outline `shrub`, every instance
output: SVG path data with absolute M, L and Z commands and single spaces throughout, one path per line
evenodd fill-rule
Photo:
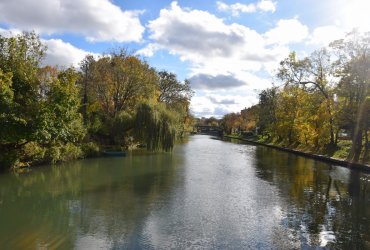
M 41 147 L 37 142 L 31 142 L 27 144 L 26 144 L 23 149 L 24 161 L 31 163 L 42 163 L 44 160 L 45 162 L 45 154 L 47 150 L 45 147 Z
M 64 145 L 61 150 L 61 155 L 60 160 L 63 161 L 69 161 L 81 158 L 83 157 L 83 153 L 81 148 L 78 146 L 72 143 L 68 143 Z
M 59 161 L 60 161 L 61 157 L 61 153 L 60 146 L 57 146 L 55 145 L 50 147 L 46 150 L 45 157 L 46 162 L 54 164 Z
M 81 147 L 83 154 L 84 157 L 91 157 L 98 156 L 100 152 L 100 148 L 99 147 L 95 142 L 89 142 L 81 145 Z

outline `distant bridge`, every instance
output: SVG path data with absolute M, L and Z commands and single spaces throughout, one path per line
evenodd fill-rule
M 196 125 L 195 128 L 197 133 L 201 134 L 205 134 L 218 136 L 222 136 L 223 134 L 223 128 L 219 126 L 203 125 Z

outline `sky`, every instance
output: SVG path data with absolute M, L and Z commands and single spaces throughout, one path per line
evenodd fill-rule
M 258 103 L 258 92 L 271 86 L 276 81 L 275 74 L 280 61 L 288 56 L 289 52 L 294 50 L 300 58 L 307 56 L 315 50 L 327 45 L 332 41 L 343 37 L 354 28 L 364 31 L 370 31 L 370 0 L 222 0 L 218 1 L 196 0 L 169 1 L 164 0 L 0 0 L 0 35 L 9 36 L 25 31 L 36 31 L 48 49 L 43 64 L 62 67 L 79 66 L 79 62 L 89 53 L 97 57 L 116 48 L 125 48 L 146 60 L 158 70 L 166 70 L 177 74 L 179 80 L 189 79 L 195 93 L 191 103 L 191 112 L 197 117 L 221 117 L 227 113 L 238 112 L 242 109 Z

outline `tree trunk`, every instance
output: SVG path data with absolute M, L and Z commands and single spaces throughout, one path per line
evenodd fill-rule
M 336 145 L 336 142 L 334 134 L 334 120 L 332 114 L 330 102 L 331 100 L 330 101 L 329 97 L 326 97 L 327 104 L 327 108 L 329 116 L 330 133 L 330 145 Z
M 354 127 L 354 132 L 352 138 L 352 145 L 350 153 L 348 157 L 348 160 L 352 161 L 357 162 L 360 158 L 362 147 L 362 141 L 363 133 L 366 132 L 366 137 L 367 135 L 367 122 L 368 124 L 367 118 L 366 101 L 365 99 L 359 106 L 357 114 L 356 124 L 355 122 Z
M 83 102 L 82 107 L 82 111 L 83 119 L 85 126 L 87 123 L 87 107 L 88 103 L 87 105 L 88 100 L 87 93 L 86 85 L 85 83 L 84 89 Z
M 359 160 L 362 148 L 362 128 L 360 128 L 360 124 L 357 124 L 352 138 L 352 146 L 348 157 L 347 160 L 351 162 L 356 162 Z

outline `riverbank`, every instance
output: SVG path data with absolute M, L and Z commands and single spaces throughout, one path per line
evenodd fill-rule
M 287 147 L 284 147 L 265 142 L 258 141 L 258 139 L 254 138 L 249 139 L 240 137 L 241 136 L 228 135 L 224 135 L 224 137 L 234 139 L 236 139 L 247 142 L 252 144 L 265 146 L 268 147 L 283 151 L 289 152 L 298 155 L 314 159 L 319 160 L 330 163 L 337 164 L 344 167 L 363 171 L 370 172 L 370 165 L 366 164 L 356 163 L 349 162 L 344 159 L 340 159 L 331 157 L 326 155 L 317 154 L 310 152 L 306 152 L 299 150 Z

